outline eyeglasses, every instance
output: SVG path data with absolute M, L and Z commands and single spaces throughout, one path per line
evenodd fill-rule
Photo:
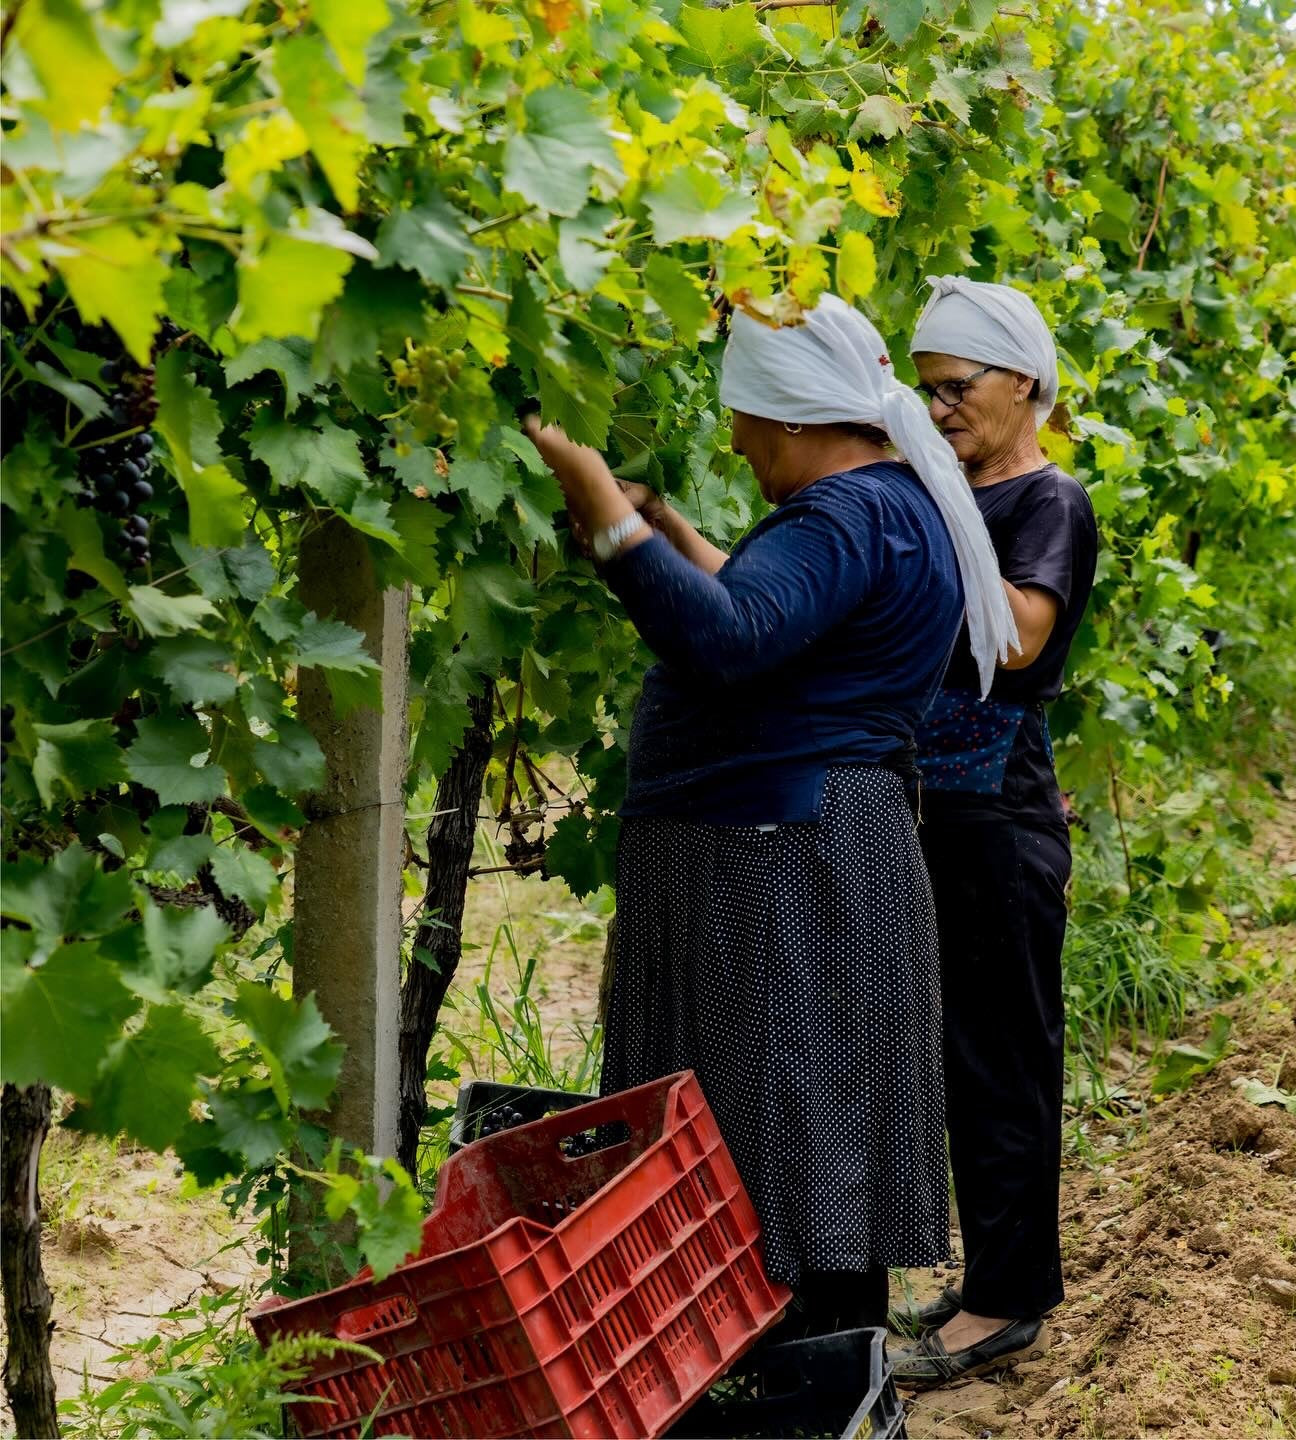
M 918 384 L 916 389 L 930 401 L 936 399 L 949 408 L 956 408 L 962 404 L 965 398 L 965 393 L 972 383 L 987 373 L 1003 369 L 994 365 L 987 365 L 964 377 L 943 381 L 933 385 Z

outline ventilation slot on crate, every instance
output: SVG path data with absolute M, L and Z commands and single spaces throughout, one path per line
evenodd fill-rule
M 603 1302 L 622 1288 L 620 1281 L 611 1268 L 606 1255 L 597 1255 L 578 1272 L 578 1277 L 586 1299 L 592 1309 L 597 1310 Z
M 668 1237 L 674 1235 L 687 1228 L 698 1218 L 691 1203 L 692 1197 L 690 1191 L 683 1185 L 677 1185 L 665 1194 L 655 1207 Z
M 359 1340 L 386 1332 L 417 1320 L 417 1308 L 407 1295 L 397 1294 L 378 1301 L 371 1305 L 359 1307 L 348 1312 L 341 1317 L 335 1328 L 336 1337 L 343 1340 Z
M 723 1258 L 715 1259 L 708 1253 L 704 1232 L 697 1232 L 687 1238 L 676 1251 L 686 1278 L 695 1289 L 700 1288 L 703 1281 L 709 1278 Z
M 623 1373 L 627 1387 L 636 1401 L 643 1403 L 661 1386 L 661 1377 L 654 1362 L 654 1358 L 647 1349 L 634 1355 L 624 1368 Z
M 661 1247 L 646 1215 L 631 1223 L 614 1241 L 614 1247 L 626 1270 L 629 1280 L 633 1282 L 638 1273 L 660 1253 Z
M 703 1291 L 700 1298 L 703 1309 L 708 1319 L 716 1329 L 720 1329 L 733 1313 L 732 1301 L 722 1282 L 716 1282 Z
M 662 1333 L 662 1347 L 672 1367 L 678 1371 L 683 1370 L 688 1359 L 702 1344 L 692 1314 L 687 1310 L 666 1327 Z
M 650 1322 L 655 1322 L 674 1310 L 680 1297 L 665 1267 L 661 1266 L 652 1273 L 644 1277 L 637 1288 L 637 1292 L 647 1311 Z
M 600 1325 L 600 1331 L 612 1354 L 614 1360 L 638 1344 L 642 1337 L 640 1327 L 636 1323 L 636 1317 L 628 1311 L 628 1306 L 621 1306 L 607 1313 Z

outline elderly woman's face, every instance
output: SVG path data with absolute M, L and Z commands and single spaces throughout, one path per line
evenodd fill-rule
M 1034 382 L 1029 377 L 995 367 L 986 367 L 977 361 L 935 352 L 918 352 L 913 356 L 921 386 L 928 397 L 931 416 L 963 464 L 980 465 L 995 456 L 1010 451 L 1026 433 L 1034 433 L 1035 419 L 1029 396 Z M 947 398 L 934 393 L 941 386 Z

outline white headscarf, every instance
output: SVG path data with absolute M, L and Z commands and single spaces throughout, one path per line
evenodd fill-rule
M 977 364 L 998 366 L 1037 379 L 1040 393 L 1034 405 L 1038 425 L 1044 425 L 1055 406 L 1058 390 L 1058 361 L 1053 337 L 1035 304 L 1026 294 L 1009 286 L 971 280 L 958 276 L 939 276 L 926 279 L 933 291 L 918 320 L 910 345 L 910 353 L 935 352 L 959 357 Z
M 882 338 L 864 316 L 835 295 L 824 295 L 799 325 L 768 326 L 739 311 L 733 314 L 719 391 L 721 403 L 737 411 L 790 424 L 858 423 L 879 425 L 915 470 L 944 519 L 953 542 L 963 584 L 970 639 L 984 696 L 993 682 L 996 660 L 1004 660 L 1018 636 L 988 533 L 950 446 L 932 423 L 928 409 L 916 392 L 896 379 Z

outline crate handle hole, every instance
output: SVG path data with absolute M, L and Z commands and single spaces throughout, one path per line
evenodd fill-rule
M 408 1295 L 396 1294 L 373 1303 L 350 1310 L 340 1317 L 335 1328 L 336 1339 L 353 1340 L 386 1332 L 410 1323 L 417 1319 L 417 1309 Z
M 623 1121 L 614 1121 L 560 1136 L 556 1146 L 567 1160 L 581 1159 L 610 1148 L 627 1143 L 631 1137 L 629 1126 Z

